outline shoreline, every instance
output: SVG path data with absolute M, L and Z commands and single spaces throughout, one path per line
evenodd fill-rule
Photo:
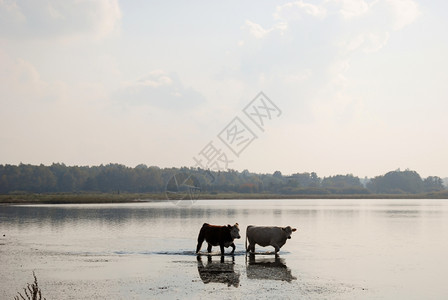
M 143 193 L 139 194 L 131 193 L 123 193 L 119 194 L 113 193 L 56 193 L 52 194 L 24 194 L 0 195 L 0 205 L 17 204 L 90 204 L 113 203 L 128 203 L 149 202 L 172 201 L 166 197 L 165 193 Z M 289 199 L 293 200 L 308 199 L 369 199 L 448 199 L 448 191 L 441 191 L 443 192 L 419 194 L 296 194 L 288 195 L 284 194 L 242 193 L 202 193 L 198 195 L 197 200 L 251 200 L 274 199 Z

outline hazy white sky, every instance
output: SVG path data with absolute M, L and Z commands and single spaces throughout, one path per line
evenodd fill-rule
M 353 173 L 359 177 L 380 175 L 398 168 L 415 170 L 423 176 L 448 177 L 448 1 L 386 0 L 212 1 L 16 0 L 0 0 L 0 164 L 30 163 L 34 164 L 60 162 L 69 165 L 98 165 L 112 162 L 133 166 L 141 163 L 163 167 L 195 166 L 194 159 L 210 142 L 232 161 L 228 168 L 270 173 L 279 170 L 285 174 L 316 171 L 319 176 Z M 237 116 L 257 137 L 236 157 L 217 136 Z M 241 112 L 261 90 L 281 109 L 281 115 L 266 120 L 263 132 Z

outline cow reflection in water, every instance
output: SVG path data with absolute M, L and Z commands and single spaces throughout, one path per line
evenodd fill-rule
M 221 256 L 220 261 L 212 261 L 212 256 L 207 254 L 207 263 L 204 265 L 202 258 L 199 254 L 197 257 L 198 266 L 198 270 L 201 280 L 206 284 L 211 282 L 227 284 L 230 288 L 230 286 L 239 287 L 239 278 L 240 274 L 234 271 L 235 258 L 232 255 L 232 261 L 225 261 L 223 256 Z
M 250 254 L 248 263 L 246 266 L 247 277 L 250 279 L 277 280 L 290 282 L 297 279 L 296 277 L 292 276 L 291 271 L 286 265 L 284 259 L 277 256 L 270 258 L 262 257 L 264 258 L 256 258 L 254 254 Z

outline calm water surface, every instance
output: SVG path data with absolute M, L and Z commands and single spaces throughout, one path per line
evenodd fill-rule
M 448 200 L 232 200 L 228 201 L 200 201 L 188 208 L 177 207 L 170 203 L 148 203 L 109 205 L 68 205 L 0 206 L 0 299 L 12 299 L 31 279 L 34 270 L 44 295 L 49 299 L 135 299 L 208 298 L 214 296 L 233 299 L 287 298 L 326 299 L 448 299 L 448 286 L 446 280 L 448 273 Z M 236 241 L 236 255 L 222 258 L 218 255 L 197 257 L 194 253 L 198 231 L 204 222 L 221 225 L 239 223 L 242 239 Z M 298 229 L 282 248 L 278 258 L 269 254 L 246 258 L 244 250 L 245 229 L 247 225 L 265 225 L 292 226 Z M 273 251 L 272 247 L 257 247 L 256 252 Z M 219 246 L 212 250 L 219 252 Z

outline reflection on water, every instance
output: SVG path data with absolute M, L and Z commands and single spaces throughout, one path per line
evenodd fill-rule
M 201 200 L 191 207 L 180 208 L 168 203 L 111 204 L 69 205 L 0 206 L 0 222 L 5 225 L 18 226 L 27 226 L 31 224 L 43 224 L 57 227 L 64 223 L 85 222 L 118 225 L 135 221 L 142 222 L 150 222 L 165 221 L 173 219 L 194 220 L 199 219 L 201 224 L 206 221 L 212 222 L 217 219 L 224 220 L 228 223 L 241 222 L 245 219 L 251 219 L 255 216 L 262 220 L 268 219 L 271 224 L 276 223 L 290 217 L 311 218 L 322 216 L 335 216 L 354 219 L 363 216 L 360 214 L 372 212 L 387 217 L 421 217 L 426 214 L 441 215 L 447 212 L 447 204 L 442 200 L 399 200 L 338 200 L 256 200 L 234 201 L 205 201 Z
M 389 218 L 417 218 L 421 217 L 421 211 L 415 210 L 403 210 L 389 209 L 387 210 L 380 211 L 376 212 L 380 215 L 383 215 Z
M 175 219 L 201 219 L 208 220 L 220 217 L 225 217 L 232 220 L 237 214 L 237 210 L 227 206 L 226 209 L 216 209 L 199 205 L 187 208 L 181 208 L 174 206 L 169 203 L 142 203 L 140 204 L 93 204 L 85 205 L 81 204 L 67 205 L 30 205 L 2 206 L 0 210 L 0 222 L 12 225 L 26 225 L 38 223 L 43 224 L 49 224 L 52 226 L 57 226 L 63 223 L 94 221 L 100 223 L 109 223 L 122 224 L 133 220 L 144 221 L 151 221 Z
M 272 258 L 261 257 L 263 258 L 256 258 L 256 255 L 250 253 L 246 268 L 247 278 L 252 279 L 274 280 L 278 280 L 290 282 L 297 279 L 291 274 L 291 270 L 286 266 L 285 260 L 277 255 Z
M 233 255 L 231 261 L 225 261 L 224 256 L 220 256 L 220 261 L 213 261 L 211 255 L 207 255 L 207 261 L 205 265 L 202 260 L 202 256 L 198 254 L 197 258 L 198 266 L 198 270 L 201 280 L 206 284 L 211 282 L 218 283 L 223 283 L 230 287 L 231 286 L 238 287 L 240 274 L 235 272 L 234 268 L 235 262 L 235 258 Z

